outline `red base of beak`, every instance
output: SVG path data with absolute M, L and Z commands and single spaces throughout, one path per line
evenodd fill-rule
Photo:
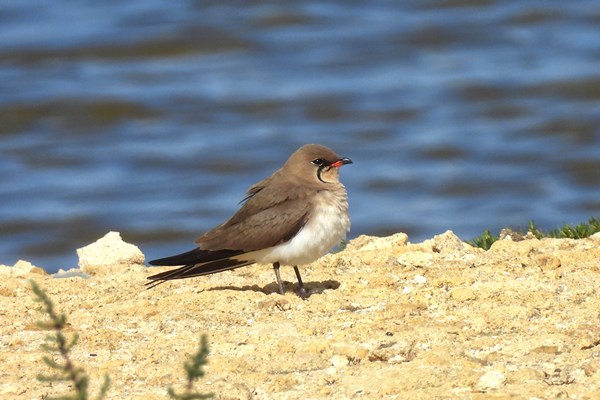
M 331 167 L 335 167 L 338 168 L 346 164 L 350 164 L 353 162 L 348 158 L 345 157 L 341 159 L 334 162 L 330 164 Z

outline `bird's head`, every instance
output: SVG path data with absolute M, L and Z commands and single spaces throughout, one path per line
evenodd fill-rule
M 339 167 L 346 164 L 350 164 L 353 162 L 348 158 L 339 156 L 330 149 L 324 146 L 316 144 L 308 144 L 303 146 L 291 155 L 284 167 L 297 177 L 313 181 L 321 184 L 334 183 L 339 181 Z

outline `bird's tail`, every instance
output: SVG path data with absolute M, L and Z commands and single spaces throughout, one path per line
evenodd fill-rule
M 234 269 L 252 264 L 255 261 L 243 257 L 244 252 L 237 250 L 216 250 L 214 251 L 208 250 L 195 249 L 188 252 L 173 256 L 150 261 L 150 265 L 169 266 L 183 265 L 181 267 L 147 277 L 151 281 L 146 284 L 148 290 L 169 280 L 182 279 L 211 274 Z

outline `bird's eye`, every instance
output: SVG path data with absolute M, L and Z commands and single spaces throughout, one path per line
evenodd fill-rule
M 321 158 L 318 158 L 314 160 L 311 163 L 317 166 L 323 166 L 326 162 L 327 161 Z

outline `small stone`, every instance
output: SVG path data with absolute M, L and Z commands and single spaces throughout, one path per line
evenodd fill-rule
M 511 241 L 516 242 L 524 240 L 528 240 L 535 239 L 535 237 L 532 232 L 529 231 L 525 234 L 519 233 L 521 232 L 516 232 L 513 230 L 509 228 L 504 228 L 500 231 L 499 236 L 499 240 L 507 240 Z
M 397 364 L 409 361 L 407 359 L 407 358 L 402 355 L 398 354 L 388 359 L 387 362 L 390 364 Z
M 591 376 L 595 374 L 596 372 L 600 371 L 600 360 L 592 360 L 590 361 L 584 365 L 584 371 L 586 375 L 587 376 Z
M 558 269 L 561 265 L 561 263 L 560 259 L 550 255 L 543 255 L 543 254 L 535 257 L 535 261 L 538 266 L 543 270 L 554 270 Z
M 498 389 L 506 383 L 506 376 L 501 372 L 496 370 L 492 370 L 487 372 L 479 378 L 478 382 L 476 386 L 477 390 L 485 392 L 492 390 Z
M 348 365 L 348 358 L 344 356 L 340 355 L 334 355 L 330 360 L 331 365 L 336 368 L 339 368 L 344 367 Z
M 364 348 L 360 347 L 362 348 L 357 349 L 355 353 L 356 358 L 361 359 L 365 359 L 367 356 L 369 352 L 368 349 Z
M 465 246 L 464 242 L 450 230 L 448 230 L 442 234 L 434 236 L 433 241 L 433 251 L 441 253 L 449 253 L 464 250 Z

